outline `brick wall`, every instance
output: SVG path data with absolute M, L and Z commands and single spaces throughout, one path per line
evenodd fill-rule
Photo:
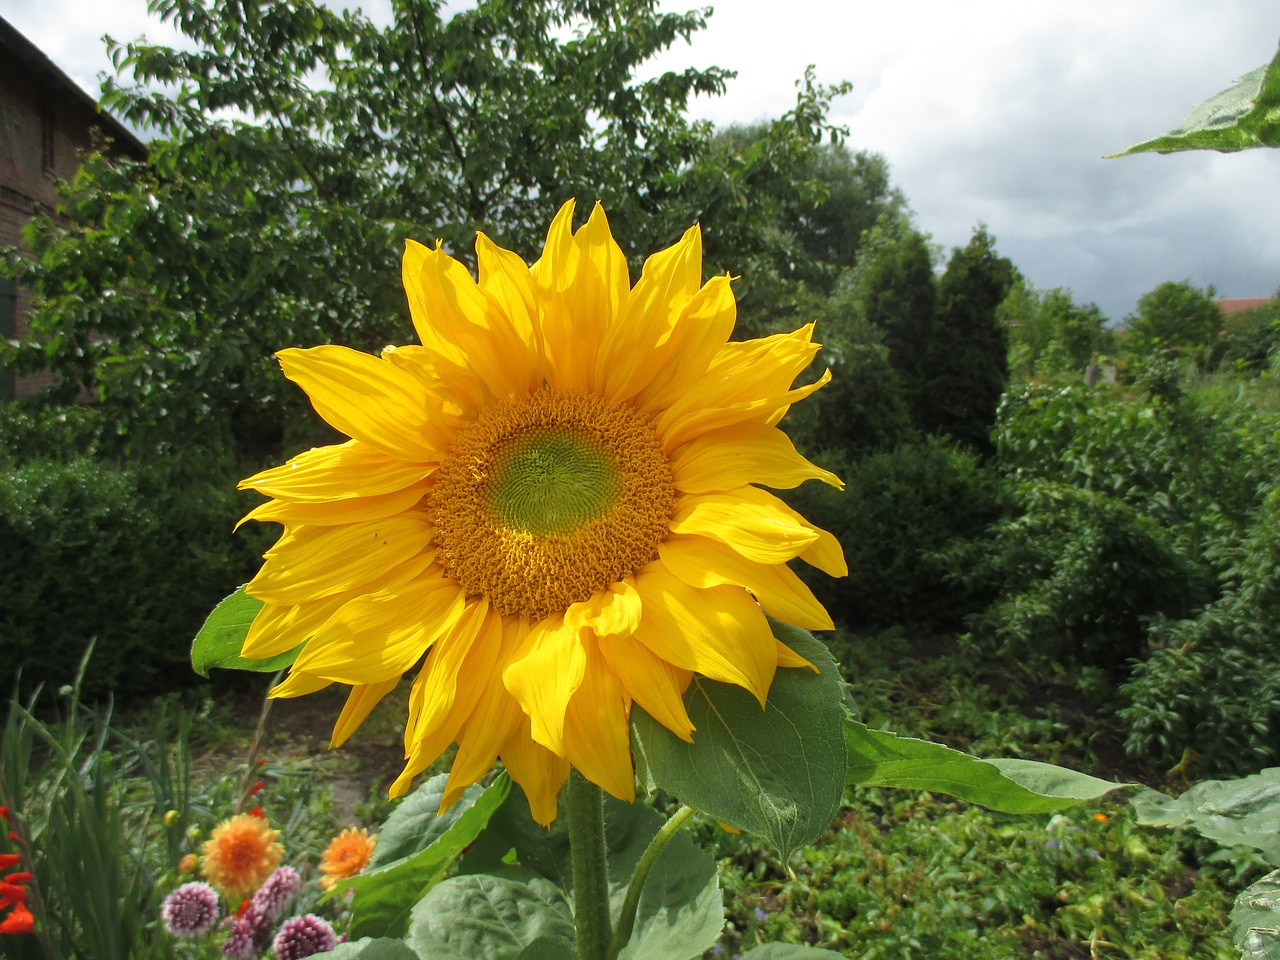
M 71 180 L 78 168 L 80 154 L 92 146 L 94 128 L 107 127 L 119 150 L 135 157 L 145 156 L 145 148 L 112 120 L 98 113 L 92 99 L 9 25 L 0 18 L 0 247 L 23 247 L 21 229 L 39 209 L 51 210 L 56 202 L 55 179 Z M 31 310 L 31 293 L 20 288 L 10 291 L 0 289 L 0 336 L 20 337 L 28 331 L 25 321 Z M 15 379 L 11 371 L 0 368 L 0 398 L 31 396 L 52 382 L 50 373 Z

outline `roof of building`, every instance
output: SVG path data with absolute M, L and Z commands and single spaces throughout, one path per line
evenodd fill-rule
M 1261 298 L 1234 298 L 1218 299 L 1214 301 L 1224 315 L 1229 315 L 1268 304 L 1274 299 L 1268 296 Z
M 0 16 L 0 49 L 12 57 L 40 79 L 68 99 L 95 113 L 102 128 L 115 142 L 118 148 L 126 153 L 141 157 L 146 155 L 147 147 L 136 135 L 111 115 L 101 110 L 97 102 L 55 64 L 38 48 L 6 20 Z

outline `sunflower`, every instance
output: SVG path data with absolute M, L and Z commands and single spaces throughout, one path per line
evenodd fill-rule
M 262 817 L 251 814 L 240 814 L 223 821 L 212 830 L 202 849 L 201 871 L 212 884 L 221 890 L 230 903 L 237 903 L 258 888 L 276 869 L 283 853 L 283 847 L 278 841 L 279 831 L 270 828 Z
M 790 406 L 828 382 L 830 374 L 797 389 L 791 384 L 817 353 L 811 326 L 758 340 L 731 342 L 737 312 L 728 275 L 701 282 L 701 236 L 695 225 L 675 245 L 648 258 L 634 287 L 600 205 L 575 233 L 572 200 L 554 218 L 540 259 L 532 267 L 482 234 L 477 237 L 478 280 L 440 248 L 407 242 L 402 275 L 420 345 L 386 348 L 378 358 L 336 345 L 280 351 L 280 364 L 327 422 L 351 440 L 307 452 L 241 483 L 271 498 L 245 518 L 280 523 L 285 529 L 246 591 L 265 602 L 245 638 L 243 656 L 263 659 L 305 644 L 275 696 L 299 696 L 339 682 L 352 688 L 332 734 L 338 746 L 417 663 L 405 732 L 406 767 L 390 791 L 397 796 L 452 743 L 458 743 L 443 802 L 449 805 L 499 758 L 526 793 L 536 820 L 549 824 L 570 766 L 620 799 L 635 798 L 628 720 L 634 703 L 686 742 L 695 731 L 681 699 L 694 674 L 743 687 L 763 705 L 777 667 L 813 667 L 773 637 L 765 613 L 803 628 L 832 629 L 827 613 L 787 563 L 797 557 L 836 577 L 847 573 L 839 543 L 757 485 L 789 489 L 812 477 L 840 487 L 838 478 L 803 459 L 777 425 Z
M 327 892 L 334 890 L 340 881 L 354 876 L 368 864 L 375 846 L 376 836 L 369 836 L 367 829 L 347 828 L 334 837 L 323 852 L 319 868 L 324 875 L 321 880 L 321 886 Z

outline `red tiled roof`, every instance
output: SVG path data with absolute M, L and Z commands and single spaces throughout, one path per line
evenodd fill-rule
M 1270 303 L 1273 298 L 1265 297 L 1261 298 L 1252 298 L 1218 299 L 1214 301 L 1224 315 L 1229 315 Z

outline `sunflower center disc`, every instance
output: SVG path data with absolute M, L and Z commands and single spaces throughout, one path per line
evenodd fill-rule
M 437 529 L 440 563 L 470 596 L 484 596 L 500 612 L 538 622 L 630 575 L 656 557 L 658 545 L 666 535 L 675 499 L 670 465 L 649 422 L 629 408 L 589 395 L 562 394 L 545 388 L 527 397 L 488 409 L 459 436 L 448 459 L 437 469 L 429 503 Z

